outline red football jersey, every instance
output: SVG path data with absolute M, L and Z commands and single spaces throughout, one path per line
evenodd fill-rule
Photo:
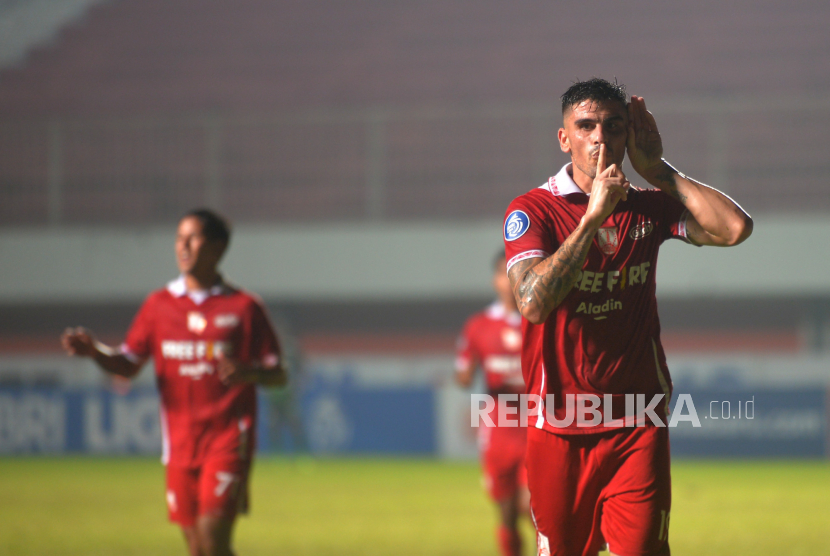
M 278 362 L 280 354 L 278 341 L 261 303 L 250 294 L 222 283 L 207 292 L 188 292 L 181 276 L 165 288 L 151 293 L 138 312 L 120 350 L 127 356 L 140 364 L 152 356 L 155 362 L 156 378 L 161 400 L 161 422 L 163 441 L 163 463 L 177 466 L 196 467 L 209 455 L 248 458 L 253 452 L 256 427 L 256 388 L 254 384 L 227 386 L 219 380 L 215 368 L 218 357 L 234 358 L 244 363 L 258 362 L 271 367 Z
M 471 362 L 476 362 L 483 371 L 487 389 L 491 394 L 506 393 L 524 393 L 524 384 L 521 367 L 521 315 L 517 312 L 509 312 L 503 304 L 496 302 L 486 309 L 470 317 L 466 323 L 458 340 L 457 347 L 456 369 L 460 372 L 468 367 Z
M 566 417 L 566 395 L 592 394 L 598 396 L 612 394 L 613 417 L 622 417 L 625 411 L 625 394 L 644 394 L 647 404 L 656 393 L 667 396 L 655 411 L 664 421 L 671 392 L 671 382 L 661 341 L 655 291 L 656 264 L 659 246 L 668 238 L 686 239 L 686 211 L 683 205 L 662 191 L 631 187 L 626 201 L 620 201 L 597 234 L 573 289 L 542 324 L 535 325 L 524 320 L 522 364 L 527 394 L 554 395 L 555 408 L 545 409 L 560 421 Z M 521 260 L 552 255 L 575 229 L 586 212 L 589 197 L 573 181 L 569 163 L 544 185 L 516 198 L 508 207 L 504 224 L 504 236 L 509 268 Z M 565 428 L 553 427 L 541 414 L 530 424 L 556 433 L 585 433 L 606 430 L 605 423 L 591 427 L 578 427 L 575 421 Z

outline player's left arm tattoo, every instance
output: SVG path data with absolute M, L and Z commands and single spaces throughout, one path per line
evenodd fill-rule
M 687 222 L 687 238 L 697 245 L 728 246 L 737 245 L 750 236 L 753 226 L 752 219 L 743 209 L 728 196 L 712 187 L 701 183 L 685 175 L 674 168 L 667 161 L 663 161 L 646 174 L 650 184 L 662 190 L 684 205 L 689 211 Z
M 679 172 L 670 165 L 666 163 L 654 176 L 654 180 L 658 183 L 653 184 L 683 204 L 686 205 L 688 197 L 679 191 L 678 188 L 677 177 L 681 175 Z
M 646 108 L 644 98 L 632 95 L 629 105 L 629 133 L 627 141 L 628 157 L 636 171 L 652 185 L 665 192 L 685 206 L 694 219 L 691 240 L 704 245 L 732 246 L 742 242 L 751 234 L 753 226 L 751 218 L 741 207 L 725 194 L 686 176 L 670 165 L 663 157 L 662 140 L 654 117 Z

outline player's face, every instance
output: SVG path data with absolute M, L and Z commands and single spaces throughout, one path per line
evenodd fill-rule
M 612 101 L 592 101 L 588 100 L 572 106 L 563 116 L 563 125 L 558 134 L 561 150 L 571 155 L 574 168 L 574 172 L 578 171 L 592 179 L 596 177 L 596 168 L 600 144 L 605 144 L 607 165 L 617 164 L 620 168 L 625 157 L 628 116 L 627 107 L 620 102 Z
M 497 265 L 493 277 L 493 286 L 500 301 L 506 306 L 511 309 L 516 309 L 516 303 L 510 284 L 506 269 L 506 259 L 502 259 Z
M 223 246 L 218 242 L 208 240 L 203 233 L 202 223 L 195 217 L 185 217 L 180 221 L 177 231 L 175 246 L 176 258 L 179 269 L 182 274 L 205 275 L 215 272 L 223 251 Z

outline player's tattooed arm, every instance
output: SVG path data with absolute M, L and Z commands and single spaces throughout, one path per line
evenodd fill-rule
M 572 288 L 585 261 L 597 229 L 582 222 L 552 256 L 545 259 L 533 258 L 518 262 L 509 269 L 508 275 L 519 310 L 526 319 L 535 324 L 543 323 L 552 311 L 563 301 Z
M 732 246 L 740 243 L 751 235 L 753 225 L 751 217 L 735 202 L 722 192 L 686 176 L 664 161 L 656 170 L 648 175 L 648 181 L 680 202 L 688 209 L 686 224 L 687 237 L 693 244 L 716 246 Z
M 667 193 L 680 202 L 685 205 L 689 198 L 678 190 L 677 178 L 683 175 L 666 162 L 657 172 L 655 172 L 652 179 L 659 183 L 658 188 Z
M 572 288 L 584 264 L 593 240 L 600 226 L 614 210 L 619 201 L 626 199 L 630 184 L 622 171 L 616 164 L 606 166 L 606 147 L 601 143 L 598 154 L 596 171 L 585 215 L 580 223 L 560 246 L 554 254 L 543 260 L 536 258 L 521 261 L 510 268 L 508 275 L 519 310 L 526 319 L 535 324 L 543 323 L 552 311 L 563 301 Z
M 687 237 L 694 243 L 700 245 L 731 246 L 739 244 L 752 234 L 753 225 L 751 217 L 733 200 L 718 190 L 689 178 L 671 166 L 663 157 L 662 140 L 654 116 L 647 110 L 643 97 L 632 96 L 629 105 L 629 127 L 627 143 L 628 156 L 635 170 L 652 185 L 662 190 L 680 202 L 688 209 L 690 216 L 687 220 Z
M 643 97 L 632 96 L 628 107 L 629 117 L 627 145 L 627 153 L 634 169 L 652 185 L 667 193 L 685 205 L 688 199 L 685 193 L 678 190 L 678 177 L 685 177 L 663 159 L 663 150 L 662 139 L 654 117 L 646 108 Z

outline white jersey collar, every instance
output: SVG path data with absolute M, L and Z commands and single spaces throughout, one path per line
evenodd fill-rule
M 204 290 L 200 290 L 188 291 L 184 276 L 180 275 L 178 278 L 172 281 L 167 284 L 167 290 L 175 297 L 179 298 L 187 295 L 197 305 L 201 304 L 210 297 L 223 294 L 227 289 L 225 282 L 220 277 L 220 281 L 215 285 L 208 289 Z
M 556 196 L 561 196 L 576 193 L 586 195 L 573 180 L 572 175 L 572 163 L 567 163 L 556 175 L 549 178 L 548 182 L 539 187 L 547 190 Z
M 493 320 L 504 320 L 513 326 L 517 326 L 521 324 L 521 314 L 517 311 L 508 311 L 504 304 L 499 301 L 494 301 L 486 310 L 487 316 Z

